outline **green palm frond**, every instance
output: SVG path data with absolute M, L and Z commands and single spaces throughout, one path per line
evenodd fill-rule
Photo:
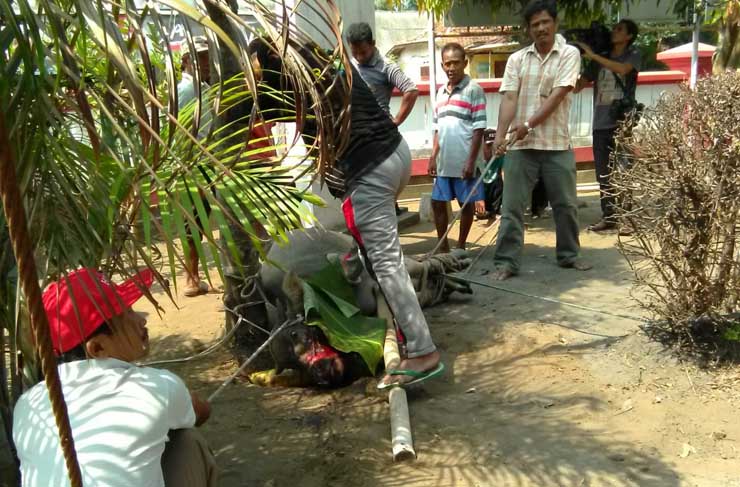
M 240 254 L 234 239 L 235 228 L 246 232 L 257 242 L 257 228 L 264 228 L 272 239 L 283 240 L 287 232 L 313 217 L 301 202 L 321 203 L 320 198 L 295 188 L 296 170 L 286 165 L 288 150 L 304 143 L 305 170 L 321 178 L 347 142 L 349 118 L 345 110 L 324 102 L 329 92 L 348 93 L 350 78 L 334 75 L 349 63 L 342 45 L 338 10 L 331 1 L 299 2 L 297 11 L 278 1 L 247 1 L 249 20 L 232 9 L 236 2 L 220 0 L 163 0 L 151 2 L 102 0 L 0 0 L 0 135 L 9 141 L 2 163 L 13 164 L 26 213 L 42 284 L 78 266 L 95 266 L 112 275 L 129 276 L 137 267 L 148 266 L 174 282 L 183 247 L 194 244 L 202 260 L 210 252 L 221 272 L 221 250 L 237 262 Z M 195 101 L 178 110 L 179 56 L 170 37 L 167 8 L 184 20 L 185 43 L 192 49 L 194 35 L 207 36 L 213 66 L 210 87 L 201 87 L 196 73 Z M 0 324 L 7 331 L 4 351 L 14 357 L 22 342 L 23 305 L 13 280 L 15 265 L 7 240 L 5 220 L 0 218 Z M 282 62 L 282 90 L 261 84 L 250 61 L 248 42 L 261 36 Z M 310 137 L 276 142 L 261 140 L 255 133 L 265 121 L 295 121 L 299 132 L 310 126 Z M 0 396 L 0 405 L 14 402 L 7 394 Z M 318 43 L 323 49 L 305 49 L 307 43 Z M 201 224 L 205 240 L 198 239 L 197 222 Z
M 299 126 L 311 120 L 320 126 L 316 139 L 305 142 L 314 148 L 313 168 L 328 168 L 344 141 L 335 140 L 336 128 L 349 123 L 344 113 L 327 112 L 317 77 L 325 77 L 346 62 L 334 7 L 329 1 L 313 8 L 313 15 L 326 25 L 313 25 L 335 49 L 326 53 L 322 70 L 309 63 L 297 47 L 312 40 L 289 22 L 296 13 L 283 8 L 281 2 L 250 2 L 251 23 L 233 12 L 225 2 L 208 2 L 207 9 L 177 0 L 164 0 L 138 10 L 134 2 L 75 0 L 59 2 L 19 0 L 12 3 L 2 0 L 2 77 L 0 96 L 37 245 L 44 256 L 45 274 L 51 277 L 74 266 L 105 264 L 109 272 L 124 272 L 141 263 L 152 265 L 150 248 L 160 239 L 175 256 L 174 241 L 186 242 L 200 220 L 208 237 L 205 245 L 216 255 L 215 231 L 224 234 L 224 223 L 241 224 L 250 234 L 258 222 L 276 239 L 310 217 L 300 200 L 311 197 L 298 191 L 280 157 L 263 158 L 265 150 L 247 145 L 254 127 L 277 114 L 259 110 L 258 96 L 280 97 L 288 109 L 280 111 L 278 120 L 297 120 Z M 196 83 L 197 100 L 181 110 L 177 109 L 177 59 L 170 49 L 165 22 L 157 7 L 167 6 L 187 20 L 189 44 L 196 26 L 209 38 L 217 79 L 205 91 Z M 259 35 L 268 38 L 282 59 L 290 89 L 278 92 L 257 82 L 247 51 L 248 40 Z M 205 205 L 219 213 L 211 225 L 205 217 Z M 167 272 L 175 275 L 174 263 Z M 203 127 L 205 118 L 214 122 Z

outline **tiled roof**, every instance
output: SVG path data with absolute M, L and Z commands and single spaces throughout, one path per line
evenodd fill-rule
M 435 39 L 436 46 L 439 47 L 451 42 L 456 42 L 460 44 L 466 49 L 475 47 L 486 44 L 510 43 L 515 40 L 511 35 L 498 35 L 482 34 L 480 35 L 469 35 L 437 37 Z M 387 54 L 398 53 L 407 47 L 421 44 L 425 44 L 428 42 L 426 37 L 397 44 L 388 50 Z

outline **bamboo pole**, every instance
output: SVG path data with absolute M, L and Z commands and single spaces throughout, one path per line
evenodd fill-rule
M 401 387 L 392 387 L 389 393 L 390 416 L 391 422 L 391 436 L 393 460 L 397 462 L 415 459 L 416 455 L 413 445 L 413 440 L 410 423 L 406 391 Z M 384 344 L 384 358 L 386 370 L 398 367 L 400 363 L 400 355 L 392 313 L 383 294 L 377 291 L 377 315 L 386 320 L 387 328 Z
M 48 391 L 53 413 L 59 433 L 60 442 L 70 481 L 71 487 L 82 487 L 81 471 L 77 460 L 71 428 L 52 345 L 47 317 L 43 306 L 34 254 L 34 247 L 30 235 L 21 193 L 18 186 L 15 168 L 15 159 L 7 134 L 4 115 L 0 113 L 0 193 L 9 234 L 18 268 L 19 277 L 29 310 L 34 341 L 41 363 L 41 367 Z

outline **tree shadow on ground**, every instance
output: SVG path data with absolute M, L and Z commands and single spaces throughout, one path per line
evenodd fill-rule
M 558 345 L 541 346 L 516 354 L 499 352 L 494 342 L 490 348 L 464 353 L 457 346 L 443 352 L 450 369 L 445 378 L 409 394 L 415 444 L 419 457 L 416 462 L 394 466 L 390 457 L 388 406 L 383 395 L 373 392 L 373 380 L 362 380 L 340 391 L 320 391 L 305 389 L 261 388 L 236 382 L 213 403 L 213 416 L 203 429 L 223 471 L 222 486 L 281 485 L 322 486 L 327 485 L 396 486 L 502 485 L 533 486 L 566 485 L 663 486 L 680 485 L 680 476 L 658 454 L 619 438 L 619 432 L 605 427 L 580 425 L 593 413 L 610 408 L 598 397 L 574 393 L 566 384 L 555 384 L 538 391 L 525 390 L 522 369 L 535 367 L 542 356 L 565 353 Z M 207 361 L 172 368 L 184 376 L 192 389 L 206 396 L 221 382 L 215 379 L 213 362 L 226 359 L 223 353 Z M 607 338 L 574 350 L 601 347 Z M 223 376 L 235 367 L 222 367 Z
M 375 379 L 363 380 L 337 391 L 256 387 L 239 381 L 227 388 L 213 404 L 213 415 L 203 430 L 218 458 L 224 487 L 264 486 L 448 486 L 452 485 L 551 486 L 609 485 L 679 486 L 682 478 L 657 450 L 628 441 L 621 431 L 593 419 L 614 408 L 599 395 L 589 394 L 563 379 L 553 359 L 576 368 L 576 357 L 599 351 L 635 330 L 636 322 L 531 297 L 535 294 L 627 315 L 632 302 L 624 282 L 630 271 L 614 248 L 584 248 L 584 257 L 598 264 L 593 271 L 579 272 L 556 267 L 553 249 L 529 243 L 525 246 L 521 275 L 499 285 L 522 295 L 480 286 L 472 297 L 456 297 L 448 304 L 425 310 L 433 334 L 448 369 L 445 376 L 409 394 L 412 423 L 418 459 L 413 463 L 392 464 L 390 450 L 389 413 L 385 395 L 374 390 Z M 221 351 L 201 361 L 167 367 L 180 374 L 194 390 L 207 397 L 236 367 L 229 352 Z M 535 337 L 525 331 L 557 324 L 579 337 L 566 343 Z M 154 345 L 157 350 L 184 352 L 194 350 L 185 337 L 171 336 Z M 488 250 L 470 275 L 488 285 L 492 253 Z M 430 251 L 437 239 L 419 236 L 417 241 L 403 248 L 407 256 Z M 416 238 L 418 227 L 403 234 Z M 542 220 L 543 229 L 552 224 Z

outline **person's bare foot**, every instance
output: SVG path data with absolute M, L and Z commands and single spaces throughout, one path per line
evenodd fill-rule
M 208 292 L 209 288 L 208 284 L 200 280 L 196 281 L 190 280 L 187 283 L 183 293 L 185 297 L 193 297 L 204 294 Z
M 513 276 L 514 274 L 512 271 L 507 268 L 499 268 L 492 274 L 492 278 L 497 281 L 503 281 Z
M 446 254 L 450 252 L 450 249 L 449 242 L 445 237 L 445 239 L 441 245 L 440 244 L 437 253 L 443 254 Z
M 592 269 L 593 265 L 580 259 L 576 259 L 569 262 L 563 263 L 559 263 L 560 267 L 573 269 L 581 271 L 586 271 Z
M 440 362 L 441 356 L 437 349 L 429 354 L 417 357 L 403 359 L 395 369 L 398 370 L 409 370 L 421 373 L 431 371 L 437 368 Z M 381 381 L 382 386 L 387 386 L 393 384 L 397 384 L 401 385 L 407 382 L 414 380 L 414 377 L 407 375 L 394 375 L 386 374 Z

